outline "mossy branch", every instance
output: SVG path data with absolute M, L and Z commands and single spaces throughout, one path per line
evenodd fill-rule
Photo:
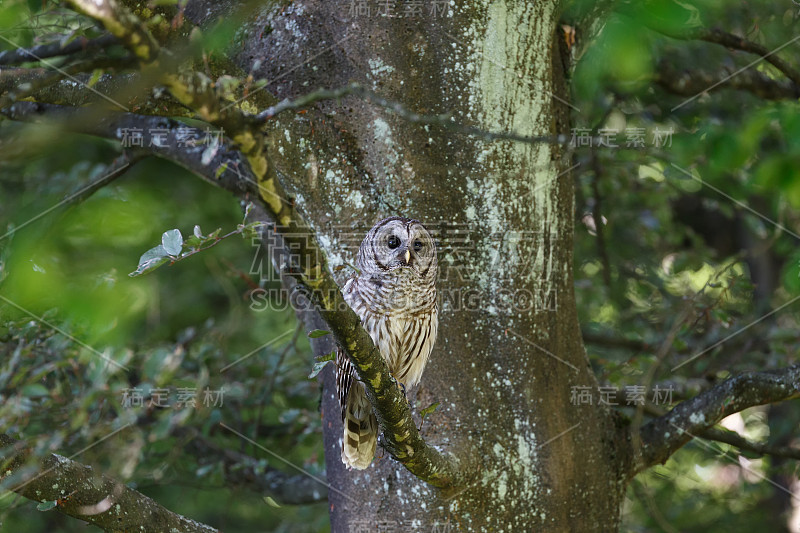
M 126 486 L 121 482 L 96 472 L 93 468 L 56 454 L 50 454 L 36 462 L 36 467 L 30 472 L 28 468 L 33 460 L 31 449 L 22 443 L 4 434 L 0 434 L 0 463 L 1 469 L 0 482 L 4 487 L 26 498 L 44 504 L 44 508 L 55 509 L 64 514 L 97 526 L 108 532 L 135 531 L 145 533 L 160 533 L 167 531 L 178 533 L 216 533 L 217 529 L 191 520 L 168 510 L 150 498 Z
M 19 102 L 2 112 L 10 119 L 33 122 L 45 121 L 50 124 L 60 120 L 64 128 L 112 139 L 119 139 L 120 131 L 137 128 L 145 135 L 140 150 L 177 162 L 207 180 L 243 198 L 260 195 L 268 217 L 298 259 L 298 264 L 287 265 L 287 271 L 308 290 L 320 314 L 339 343 L 352 359 L 378 417 L 388 452 L 420 479 L 440 488 L 461 486 L 468 476 L 455 457 L 443 454 L 425 443 L 414 423 L 408 404 L 389 374 L 388 367 L 355 313 L 347 305 L 328 267 L 326 257 L 314 238 L 308 238 L 305 232 L 293 232 L 292 228 L 308 228 L 294 208 L 292 200 L 284 191 L 273 169 L 267 169 L 266 176 L 258 182 L 247 162 L 229 141 L 223 140 L 212 158 L 204 160 L 205 146 L 180 146 L 177 141 L 182 124 L 165 118 L 123 113 L 106 113 L 102 121 L 80 120 L 85 110 L 68 107 L 28 102 Z M 166 131 L 163 142 L 150 143 L 147 131 Z

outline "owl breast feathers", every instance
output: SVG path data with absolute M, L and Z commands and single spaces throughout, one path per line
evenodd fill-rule
M 359 249 L 356 266 L 361 271 L 349 279 L 343 289 L 345 300 L 360 318 L 363 325 L 380 351 L 392 374 L 399 383 L 408 388 L 418 384 L 437 336 L 438 316 L 435 284 L 438 268 L 435 244 L 430 234 L 419 221 L 400 217 L 389 217 L 379 222 L 368 232 Z M 337 390 L 342 410 L 343 423 L 342 460 L 348 466 L 359 469 L 365 469 L 373 459 L 377 442 L 378 424 L 362 384 L 358 379 L 351 361 L 342 350 L 337 349 Z

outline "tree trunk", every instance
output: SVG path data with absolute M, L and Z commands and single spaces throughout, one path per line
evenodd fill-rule
M 433 125 L 422 126 L 353 96 L 271 123 L 270 157 L 301 211 L 326 248 L 332 267 L 354 262 L 356 248 L 369 227 L 381 217 L 396 214 L 422 220 L 440 243 L 440 335 L 419 389 L 409 396 L 418 410 L 439 401 L 439 408 L 424 421 L 423 436 L 429 443 L 479 464 L 480 474 L 466 490 L 448 494 L 423 483 L 386 455 L 364 471 L 346 471 L 340 460 L 341 419 L 330 368 L 323 373 L 325 449 L 333 531 L 371 531 L 386 528 L 450 531 L 615 530 L 625 489 L 627 454 L 620 445 L 622 433 L 609 409 L 596 405 L 572 405 L 573 386 L 597 388 L 579 334 L 572 277 L 573 188 L 566 149 L 556 143 L 490 142 Z M 456 6 L 439 2 L 425 3 L 420 14 L 408 12 L 405 4 L 394 4 L 394 17 L 377 12 L 382 3 L 310 1 L 298 1 L 260 16 L 252 30 L 239 59 L 247 69 L 261 59 L 254 76 L 274 80 L 267 89 L 280 98 L 300 96 L 318 87 L 334 88 L 356 81 L 424 116 L 450 112 L 456 120 L 488 131 L 551 136 L 568 132 L 566 87 L 560 55 L 557 6 L 550 2 L 472 2 Z

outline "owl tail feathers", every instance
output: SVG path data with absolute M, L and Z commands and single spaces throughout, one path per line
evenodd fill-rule
M 378 427 L 377 420 L 373 412 L 362 385 L 357 382 L 350 390 L 348 395 L 344 418 L 344 426 L 341 457 L 344 464 L 355 469 L 366 469 L 370 464 L 375 454 L 377 439 Z

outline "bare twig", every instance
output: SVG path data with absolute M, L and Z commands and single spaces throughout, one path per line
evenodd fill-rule
M 436 115 L 421 115 L 408 109 L 399 102 L 389 100 L 368 89 L 357 83 L 353 83 L 337 89 L 318 89 L 293 100 L 284 100 L 278 104 L 263 111 L 253 118 L 258 122 L 265 122 L 286 111 L 293 110 L 299 110 L 321 101 L 341 99 L 346 96 L 352 95 L 357 96 L 389 111 L 412 123 L 424 125 L 436 125 L 446 130 L 466 134 L 486 141 L 509 140 L 531 144 L 538 143 L 545 143 L 564 144 L 570 142 L 570 136 L 565 134 L 553 136 L 528 136 L 513 132 L 493 132 L 459 123 L 449 113 Z
M 751 441 L 734 432 L 715 428 L 712 428 L 700 433 L 699 436 L 706 439 L 715 441 L 725 443 L 756 454 L 800 460 L 800 449 L 787 446 L 775 446 Z
M 597 345 L 613 348 L 617 348 L 635 351 L 647 351 L 652 350 L 652 346 L 646 342 L 634 339 L 629 339 L 618 337 L 613 337 L 588 331 L 583 331 L 582 335 L 584 342 Z
M 278 374 L 288 352 L 292 349 L 296 348 L 296 344 L 300 334 L 303 330 L 303 323 L 298 321 L 295 331 L 290 341 L 281 352 L 271 374 L 269 382 L 262 395 L 259 406 L 253 429 L 252 438 L 257 440 L 258 432 L 268 400 L 272 395 Z

